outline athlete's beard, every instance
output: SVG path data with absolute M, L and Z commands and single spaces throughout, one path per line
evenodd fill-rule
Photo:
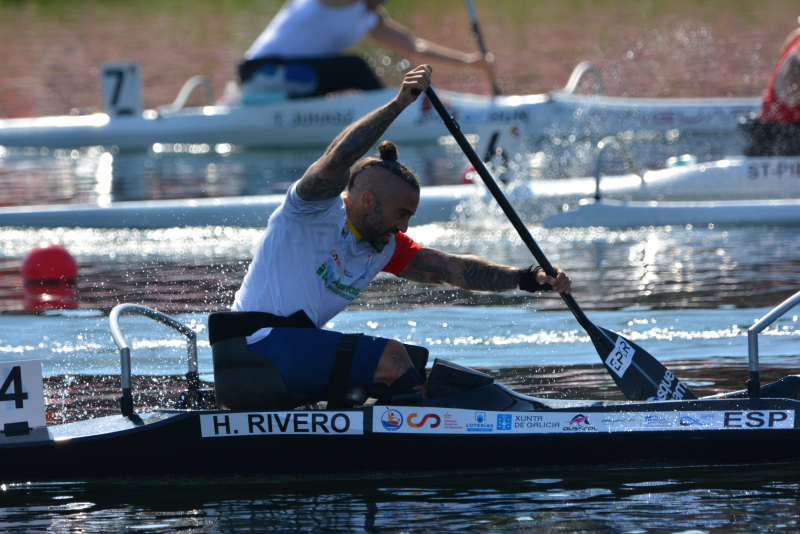
M 384 228 L 382 216 L 382 204 L 376 200 L 376 206 L 374 210 L 364 218 L 364 232 L 362 237 L 378 252 L 382 252 L 386 245 L 383 241 L 384 236 L 388 234 L 395 234 L 400 230 L 396 227 L 390 228 Z

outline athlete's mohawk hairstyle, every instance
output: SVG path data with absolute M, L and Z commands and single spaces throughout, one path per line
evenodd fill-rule
M 398 157 L 398 151 L 396 145 L 390 141 L 386 140 L 381 142 L 378 148 L 379 158 L 372 157 L 366 158 L 357 163 L 351 170 L 350 179 L 347 186 L 348 191 L 352 189 L 354 185 L 356 177 L 363 171 L 368 168 L 376 166 L 380 166 L 391 172 L 417 191 L 420 191 L 420 185 L 417 176 L 403 164 L 397 161 Z

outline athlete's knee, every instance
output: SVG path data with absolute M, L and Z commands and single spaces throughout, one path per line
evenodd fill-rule
M 390 385 L 406 373 L 408 369 L 413 368 L 413 364 L 403 344 L 393 340 L 389 340 L 381 356 L 376 369 L 373 382 L 376 384 Z

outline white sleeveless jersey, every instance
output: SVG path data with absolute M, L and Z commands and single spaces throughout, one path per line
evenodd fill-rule
M 381 270 L 397 275 L 402 271 L 421 247 L 403 233 L 395 234 L 383 251 L 377 252 L 368 242 L 357 239 L 348 223 L 343 199 L 339 196 L 323 201 L 305 201 L 298 196 L 296 182 L 290 189 L 282 205 L 270 216 L 267 228 L 254 251 L 254 256 L 240 289 L 236 293 L 232 311 L 259 311 L 287 317 L 300 310 L 304 311 L 317 327 L 321 327 L 346 307 Z M 268 331 L 257 338 L 248 338 L 249 343 L 264 338 Z
M 379 23 L 379 16 L 373 11 L 368 10 L 364 1 L 359 1 L 349 5 L 340 7 L 327 6 L 316 0 L 292 0 L 285 4 L 245 54 L 245 59 L 256 59 L 264 57 L 275 57 L 283 59 L 312 58 L 336 55 L 358 42 L 364 34 L 372 30 Z

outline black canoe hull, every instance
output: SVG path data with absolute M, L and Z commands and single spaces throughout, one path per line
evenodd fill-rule
M 610 432 L 515 433 L 423 434 L 372 432 L 384 406 L 342 412 L 364 415 L 363 435 L 268 434 L 202 437 L 201 417 L 217 414 L 220 418 L 237 412 L 189 411 L 171 414 L 166 419 L 115 432 L 55 441 L 0 443 L 0 456 L 3 460 L 0 482 L 118 477 L 253 475 L 309 475 L 419 472 L 423 471 L 574 466 L 632 467 L 643 466 L 681 466 L 794 462 L 800 460 L 800 430 L 795 419 L 792 428 L 744 428 L 741 416 L 731 420 L 738 422 L 731 429 Z M 600 413 L 648 414 L 660 409 L 689 410 L 693 413 L 726 410 L 736 413 L 747 410 L 765 414 L 775 411 L 794 413 L 800 406 L 798 401 L 782 399 L 704 401 L 668 403 L 597 403 L 579 408 L 582 416 L 598 419 Z M 576 408 L 509 413 L 524 414 L 556 414 L 566 421 L 576 413 Z

